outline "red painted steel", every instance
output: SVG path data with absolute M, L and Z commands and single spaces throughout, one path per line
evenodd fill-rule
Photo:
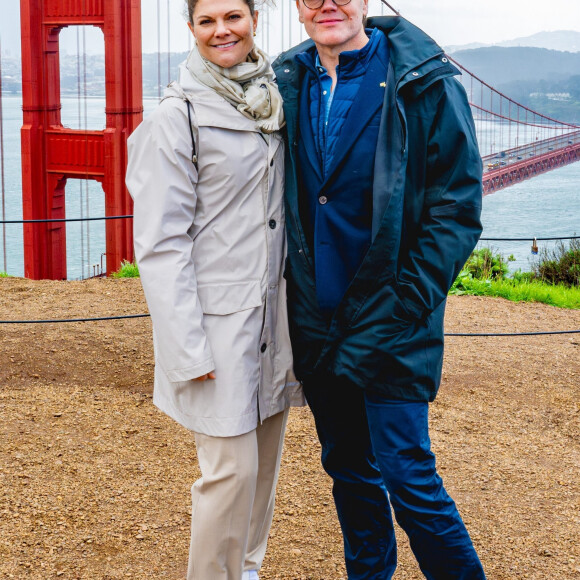
M 573 131 L 575 132 L 566 133 L 559 136 L 546 139 L 539 141 L 524 144 L 517 147 L 506 149 L 502 152 L 506 158 L 507 157 L 516 156 L 521 153 L 532 149 L 536 155 L 535 151 L 541 149 L 540 154 L 549 149 L 550 145 L 554 146 L 554 149 L 565 149 L 569 145 L 580 144 L 580 131 Z M 489 161 L 499 158 L 500 153 L 497 152 L 481 157 L 484 164 Z M 563 143 L 565 147 L 561 147 Z
M 126 140 L 142 119 L 141 18 L 140 0 L 21 0 L 23 103 L 22 154 L 23 219 L 65 218 L 65 186 L 68 178 L 93 179 L 102 183 L 105 197 L 105 215 L 110 216 L 132 214 L 132 204 L 124 183 L 126 164 Z M 106 129 L 102 131 L 79 131 L 64 128 L 61 123 L 60 108 L 59 34 L 63 27 L 90 25 L 99 27 L 104 33 L 106 81 Z M 25 224 L 24 229 L 24 248 L 25 276 L 34 279 L 67 279 L 65 223 L 43 224 Z M 133 260 L 132 223 L 127 220 L 107 220 L 106 225 L 106 255 L 108 272 L 118 269 L 121 260 Z
M 534 157 L 504 166 L 492 171 L 485 172 L 483 179 L 483 195 L 487 195 L 514 184 L 531 178 L 574 162 L 580 161 L 580 143 L 578 143 Z

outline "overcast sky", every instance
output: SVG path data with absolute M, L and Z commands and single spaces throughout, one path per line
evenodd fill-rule
M 482 2 L 472 2 L 468 0 L 395 0 L 390 2 L 407 18 L 431 35 L 441 46 L 458 45 L 474 42 L 492 43 L 530 35 L 541 31 L 568 30 L 580 31 L 580 0 L 486 0 Z M 174 52 L 187 50 L 190 44 L 189 35 L 182 15 L 184 0 L 142 0 L 143 46 L 145 52 L 156 52 L 160 43 L 162 53 L 169 49 Z M 297 21 L 295 5 L 292 0 L 276 0 L 277 8 L 264 13 L 256 41 L 272 53 L 277 53 L 285 45 L 299 41 L 301 37 L 301 30 Z M 9 50 L 12 55 L 20 51 L 19 28 L 19 0 L 0 0 L 0 34 L 3 51 Z M 71 30 L 61 33 L 62 50 L 76 53 L 77 39 L 76 31 Z M 86 34 L 87 52 L 103 52 L 100 32 L 95 30 Z M 392 14 L 388 8 L 381 8 L 381 0 L 370 0 L 370 14 Z

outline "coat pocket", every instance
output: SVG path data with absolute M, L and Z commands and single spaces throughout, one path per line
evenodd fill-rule
M 218 315 L 225 315 L 257 307 L 262 304 L 262 294 L 259 280 L 244 281 L 246 282 L 204 284 L 198 285 L 197 290 L 202 310 L 205 314 Z

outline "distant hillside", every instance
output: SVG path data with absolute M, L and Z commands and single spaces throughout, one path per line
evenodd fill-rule
M 580 73 L 580 53 L 565 52 L 529 47 L 487 47 L 477 49 L 457 51 L 450 55 L 473 73 L 492 85 L 496 85 L 519 80 L 538 80 L 557 81 L 565 79 L 574 74 Z
M 465 45 L 460 45 L 446 46 L 445 50 L 450 53 L 459 51 L 493 46 L 508 47 L 530 47 L 543 48 L 551 50 L 574 52 L 580 52 L 580 32 L 576 31 L 555 31 L 551 32 L 543 31 L 533 35 L 491 44 L 481 43 L 472 43 Z
M 514 47 L 509 48 L 497 47 L 487 47 L 476 49 L 459 51 L 452 54 L 453 58 L 472 73 L 519 103 L 548 116 L 567 122 L 580 124 L 580 53 L 565 52 L 536 48 Z
M 580 32 L 576 31 L 559 31 L 547 32 L 543 31 L 527 37 L 516 38 L 514 40 L 496 43 L 495 46 L 511 47 L 515 46 L 545 48 L 551 50 L 575 52 L 580 52 Z
M 170 58 L 171 69 L 168 75 L 168 69 L 169 61 L 167 53 L 159 55 L 152 53 L 143 53 L 143 88 L 145 96 L 157 96 L 158 92 L 158 80 L 161 80 L 161 93 L 170 80 L 176 80 L 178 73 L 178 67 L 180 63 L 184 61 L 187 56 L 187 52 L 171 53 Z

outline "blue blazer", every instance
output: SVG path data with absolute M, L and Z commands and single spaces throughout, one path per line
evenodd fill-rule
M 320 93 L 314 66 L 307 67 L 302 84 L 301 94 L 310 96 L 300 99 L 298 154 L 300 161 L 300 206 L 303 226 L 308 240 L 314 264 L 318 304 L 327 318 L 331 317 L 362 262 L 371 242 L 374 153 L 376 149 L 387 73 L 388 54 L 385 43 L 374 43 L 372 54 L 366 55 L 369 60 L 359 85 L 344 84 L 342 92 L 334 95 L 333 110 L 341 111 L 345 106 L 338 100 L 341 94 L 352 103 L 338 133 L 333 135 L 334 116 L 329 120 L 328 139 L 336 139 L 329 165 L 323 168 L 318 145 L 322 139 L 313 130 L 320 125 L 312 122 L 311 115 L 319 110 Z M 348 62 L 350 74 L 363 65 L 357 59 Z M 310 89 L 314 80 L 314 90 Z

